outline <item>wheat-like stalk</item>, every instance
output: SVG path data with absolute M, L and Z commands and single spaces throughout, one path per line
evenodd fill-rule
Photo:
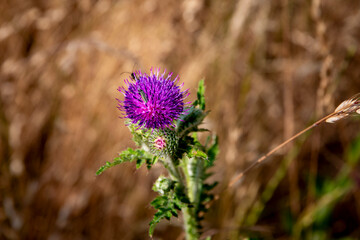
M 336 113 L 332 116 L 327 118 L 326 121 L 326 122 L 331 123 L 333 123 L 339 120 L 347 117 L 352 114 L 356 113 L 360 114 L 360 93 L 357 94 L 351 98 L 342 102 L 335 110 L 334 113 Z
M 324 122 L 333 123 L 337 121 L 345 118 L 355 113 L 360 114 L 360 92 L 351 98 L 342 102 L 335 110 L 335 111 L 328 115 L 322 118 L 303 130 L 286 140 L 255 161 L 248 167 L 240 173 L 230 182 L 229 187 L 230 187 L 238 181 L 243 177 L 245 173 L 265 160 L 274 153 L 281 148 L 301 135 L 313 128 Z

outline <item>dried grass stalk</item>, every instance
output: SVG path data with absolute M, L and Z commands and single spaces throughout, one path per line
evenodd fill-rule
M 360 115 L 360 92 L 351 98 L 342 102 L 335 110 L 334 112 L 328 115 L 317 121 L 308 127 L 296 134 L 279 145 L 270 151 L 254 162 L 248 167 L 240 173 L 230 182 L 229 187 L 233 185 L 243 177 L 245 173 L 265 160 L 274 153 L 281 148 L 301 135 L 306 132 L 324 122 L 333 123 L 337 121 L 345 118 L 356 113 Z

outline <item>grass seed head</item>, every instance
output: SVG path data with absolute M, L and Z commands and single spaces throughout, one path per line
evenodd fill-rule
M 350 115 L 355 113 L 360 114 L 360 93 L 357 94 L 351 98 L 342 102 L 335 110 L 333 114 L 328 118 L 327 117 L 326 122 L 331 123 L 333 123 L 339 120 L 347 117 Z

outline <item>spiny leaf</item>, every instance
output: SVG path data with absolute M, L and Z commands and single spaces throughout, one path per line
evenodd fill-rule
M 214 160 L 215 162 L 216 157 L 219 152 L 218 138 L 219 137 L 215 136 L 214 142 L 207 151 L 208 160 L 207 165 L 206 167 L 208 168 L 214 165 Z
M 205 97 L 204 95 L 205 91 L 204 80 L 202 80 L 204 79 L 200 80 L 198 87 L 197 96 L 197 100 L 194 101 L 193 106 L 197 107 L 198 105 L 201 110 L 205 110 Z
M 183 188 L 184 187 L 176 186 L 174 190 L 175 195 L 176 199 L 180 205 L 183 204 L 191 204 L 191 203 L 188 197 L 185 193 L 185 189 Z
M 152 220 L 149 224 L 150 225 L 149 232 L 150 237 L 152 236 L 155 228 L 158 223 L 164 218 L 168 220 L 173 216 L 178 218 L 178 213 L 177 211 L 181 209 L 181 204 L 179 200 L 173 193 L 167 191 L 166 195 L 161 195 L 157 197 L 151 202 L 151 206 L 153 206 L 157 211 L 154 216 Z
M 193 147 L 193 151 L 192 151 L 188 154 L 190 158 L 195 157 L 201 158 L 203 159 L 207 159 L 207 154 L 204 152 L 198 149 L 194 148 Z
M 143 164 L 148 162 L 150 163 L 154 161 L 154 156 L 142 149 L 138 149 L 134 150 L 135 149 L 128 148 L 128 149 L 124 151 L 119 154 L 119 157 L 114 158 L 114 162 L 106 162 L 105 166 L 100 167 L 98 171 L 97 170 L 96 175 L 100 175 L 102 173 L 107 169 L 122 163 L 136 161 L 137 165 L 137 169 L 138 168 Z
M 118 164 L 122 163 L 122 161 L 116 160 L 119 158 L 115 158 L 114 161 L 115 162 L 111 162 L 107 161 L 105 165 L 102 166 L 97 170 L 96 175 L 99 175 L 104 171 L 109 168 Z
M 218 183 L 219 182 L 215 182 L 211 184 L 204 184 L 203 186 L 204 190 L 209 191 L 213 189 Z
M 189 153 L 191 150 L 194 143 L 194 139 L 192 137 L 188 136 L 184 136 L 183 138 L 179 139 L 177 151 L 174 158 L 181 159 L 185 153 Z
M 177 125 L 176 130 L 178 134 L 178 136 L 182 137 L 187 135 L 187 134 L 191 132 L 195 132 L 199 130 L 198 126 L 202 123 L 203 119 L 207 116 L 209 112 L 205 112 L 202 110 L 198 109 L 194 107 L 190 107 L 187 114 L 181 116 L 176 125 Z M 200 130 L 203 131 L 203 130 L 204 129 Z

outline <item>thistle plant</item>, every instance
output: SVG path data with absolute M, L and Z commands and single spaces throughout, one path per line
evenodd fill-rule
M 126 87 L 119 87 L 118 91 L 124 95 L 124 100 L 118 99 L 118 106 L 138 148 L 134 149 L 129 148 L 121 153 L 112 162 L 108 162 L 97 171 L 97 175 L 103 173 L 106 169 L 124 162 L 136 162 L 137 169 L 143 165 L 149 169 L 156 163 L 162 164 L 168 172 L 167 176 L 159 176 L 152 188 L 159 195 L 150 203 L 157 211 L 149 225 L 149 235 L 152 236 L 157 223 L 164 219 L 168 220 L 172 217 L 178 217 L 178 213 L 182 211 L 185 234 L 187 240 L 199 239 L 201 232 L 201 222 L 203 214 L 207 210 L 205 206 L 214 196 L 209 192 L 215 187 L 216 182 L 210 184 L 205 182 L 210 175 L 209 170 L 213 165 L 218 151 L 218 141 L 215 135 L 208 136 L 205 142 L 201 143 L 198 138 L 198 132 L 207 131 L 199 126 L 208 114 L 205 110 L 204 81 L 200 81 L 197 93 L 197 100 L 192 103 L 185 101 L 189 94 L 189 89 L 182 91 L 183 84 L 178 85 L 179 77 L 172 78 L 172 73 L 166 74 L 165 70 L 161 75 L 159 69 L 151 70 L 150 75 L 139 71 L 132 73 L 130 78 L 125 80 Z

